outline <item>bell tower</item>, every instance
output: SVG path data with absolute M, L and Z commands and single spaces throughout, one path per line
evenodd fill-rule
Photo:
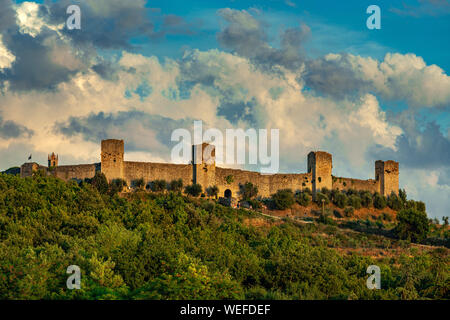
M 52 154 L 50 155 L 48 155 L 48 165 L 49 169 L 51 167 L 57 167 L 58 165 L 58 155 L 55 155 L 52 151 Z

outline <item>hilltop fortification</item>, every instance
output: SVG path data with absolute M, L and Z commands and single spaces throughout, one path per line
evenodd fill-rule
M 109 181 L 120 178 L 125 180 L 131 186 L 136 179 L 143 179 L 145 183 L 162 179 L 168 181 L 182 178 L 184 186 L 194 183 L 202 184 L 203 190 L 214 185 L 218 187 L 220 195 L 228 196 L 236 196 L 239 191 L 239 185 L 250 182 L 258 187 L 258 194 L 263 197 L 269 196 L 278 190 L 289 188 L 294 191 L 308 188 L 313 191 L 314 195 L 323 188 L 344 190 L 351 189 L 378 192 L 386 197 L 392 193 L 398 194 L 399 186 L 399 163 L 391 160 L 387 161 L 375 161 L 375 179 L 364 180 L 332 176 L 332 155 L 324 151 L 309 152 L 307 159 L 307 173 L 282 173 L 270 175 L 261 174 L 257 172 L 217 167 L 215 161 L 215 153 L 214 146 L 205 144 L 193 146 L 193 158 L 191 164 L 179 164 L 124 161 L 124 140 L 109 139 L 101 141 L 101 163 L 64 166 L 58 165 L 58 156 L 53 153 L 49 156 L 49 166 L 45 167 L 35 163 L 26 163 L 21 166 L 21 177 L 31 176 L 34 171 L 42 170 L 64 180 L 92 178 L 96 172 L 103 172 Z

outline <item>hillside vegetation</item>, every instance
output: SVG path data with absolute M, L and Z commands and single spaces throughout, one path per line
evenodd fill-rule
M 182 195 L 180 186 L 174 186 L 174 191 L 145 192 L 139 191 L 119 197 L 117 192 L 123 186 L 115 184 L 109 186 L 97 179 L 88 183 L 65 182 L 38 174 L 29 178 L 0 174 L 0 299 L 449 299 L 450 278 L 448 249 L 442 247 L 418 246 L 406 241 L 387 238 L 376 233 L 368 234 L 337 227 L 324 214 L 311 223 L 300 223 L 292 219 L 273 219 L 265 217 L 255 211 L 225 207 L 205 198 L 195 198 Z M 381 290 L 370 290 L 366 288 L 367 266 L 376 264 L 381 268 Z M 66 289 L 66 268 L 75 264 L 81 268 L 81 290 Z M 396 249 L 389 254 L 376 256 L 364 254 L 365 250 L 379 250 L 386 253 L 385 249 Z M 284 203 L 283 196 L 277 202 Z

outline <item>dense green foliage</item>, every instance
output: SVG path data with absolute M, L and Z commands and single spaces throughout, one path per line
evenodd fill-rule
M 295 198 L 296 202 L 302 206 L 306 207 L 307 206 L 311 203 L 311 199 L 312 197 L 306 192 L 300 192 L 296 194 Z
M 206 190 L 208 196 L 211 197 L 217 198 L 218 196 L 219 189 L 215 184 L 214 186 L 208 187 Z
M 199 184 L 194 184 L 186 186 L 184 192 L 188 195 L 195 196 L 193 197 L 198 197 L 202 192 L 202 186 Z
M 0 299 L 279 299 L 374 299 L 449 298 L 449 284 L 448 251 L 444 249 L 421 253 L 410 249 L 407 253 L 378 260 L 355 253 L 347 255 L 333 249 L 337 243 L 351 247 L 368 246 L 373 242 L 364 235 L 337 233 L 337 228 L 331 225 L 316 224 L 300 225 L 288 222 L 256 228 L 243 222 L 252 218 L 255 213 L 223 207 L 211 201 L 186 197 L 174 192 L 160 193 L 135 192 L 128 195 L 129 200 L 107 192 L 101 193 L 88 183 L 64 182 L 58 179 L 40 176 L 25 178 L 9 175 L 0 175 Z M 373 264 L 380 266 L 382 275 L 382 290 L 366 289 L 367 267 Z M 81 290 L 67 290 L 66 285 L 68 265 L 78 265 L 82 271 Z M 317 235 L 325 232 L 327 237 Z
M 183 180 L 181 179 L 175 179 L 177 180 L 172 180 L 171 182 L 167 184 L 167 189 L 170 191 L 177 192 L 181 192 L 183 188 Z
M 380 193 L 375 193 L 374 197 L 373 198 L 373 204 L 374 208 L 379 209 L 383 209 L 387 206 L 387 202 L 386 197 L 383 197 L 385 196 L 378 194 Z
M 425 212 L 414 209 L 405 209 L 398 212 L 397 217 L 398 223 L 395 231 L 399 238 L 406 239 L 411 241 L 418 242 L 426 238 L 430 230 L 430 223 L 427 217 Z
M 159 192 L 164 191 L 167 187 L 168 184 L 167 183 L 165 180 L 154 180 L 148 184 L 151 191 L 152 190 L 154 192 Z
M 239 193 L 240 195 L 242 200 L 247 201 L 252 199 L 256 197 L 258 193 L 258 188 L 250 182 L 245 182 L 247 183 L 241 184 L 239 186 Z
M 275 208 L 279 210 L 283 210 L 289 208 L 293 205 L 295 201 L 294 199 L 294 195 L 291 189 L 281 189 L 283 190 L 278 190 L 274 195 L 273 193 L 272 198 Z

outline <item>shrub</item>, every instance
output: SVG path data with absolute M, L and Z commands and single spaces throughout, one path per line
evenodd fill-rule
M 426 212 L 426 207 L 424 202 L 420 201 L 416 201 L 416 208 L 417 210 L 422 212 Z
M 320 192 L 318 192 L 317 191 L 316 196 L 315 202 L 320 205 L 322 205 L 322 200 L 325 200 L 323 201 L 325 205 L 329 204 L 329 198 L 324 194 Z
M 196 197 L 198 197 L 202 192 L 202 186 L 199 184 L 194 184 L 186 186 L 184 192 L 189 195 Z
M 151 182 L 150 187 L 153 192 L 159 192 L 164 191 L 167 187 L 167 182 L 164 180 L 155 180 Z
M 99 193 L 104 194 L 106 194 L 107 193 L 109 189 L 109 185 L 106 177 L 103 173 L 99 172 L 96 172 L 91 182 L 92 186 L 97 189 Z
M 310 195 L 311 196 L 312 196 L 312 192 L 310 188 L 307 187 L 303 189 L 302 192 Z
M 142 178 L 138 178 L 140 179 L 133 180 L 132 185 L 137 189 L 143 189 L 145 185 L 144 179 Z
M 274 194 L 272 195 L 272 199 L 274 203 L 276 209 L 281 210 L 283 210 L 291 207 L 294 203 L 294 197 L 293 193 L 291 189 L 282 189 L 284 190 L 279 190 Z
M 217 186 L 213 185 L 215 186 L 208 187 L 206 190 L 206 192 L 209 197 L 213 197 L 217 198 L 219 190 Z
M 247 201 L 254 210 L 261 209 L 262 206 L 260 201 L 259 201 L 255 199 L 251 199 Z
M 347 196 L 343 193 L 338 193 L 340 194 L 336 194 L 336 195 L 333 202 L 335 205 L 342 209 L 343 208 L 347 205 L 348 200 Z
M 378 228 L 378 229 L 382 230 L 384 228 L 384 224 L 380 221 L 376 221 L 376 225 Z
M 239 187 L 240 190 L 239 191 L 242 200 L 247 201 L 257 196 L 258 192 L 258 188 L 250 182 L 246 182 L 245 184 L 240 184 Z
M 344 213 L 346 217 L 352 217 L 354 213 L 354 208 L 352 207 L 347 207 L 346 209 L 345 207 Z
M 376 209 L 384 209 L 387 205 L 387 203 L 386 198 L 378 193 L 377 193 L 374 195 L 373 204 Z
M 393 193 L 388 197 L 387 202 L 388 207 L 392 209 L 397 211 L 402 209 L 403 208 L 403 204 L 401 200 L 396 194 Z
M 330 217 L 326 214 L 321 214 L 317 220 L 320 223 L 331 225 L 336 225 L 337 223 Z
M 422 212 L 415 209 L 405 209 L 400 211 L 397 215 L 397 220 L 398 222 L 395 228 L 395 232 L 399 239 L 412 241 L 417 242 L 421 241 L 426 238 L 430 230 L 430 223 L 425 212 Z
M 183 187 L 183 183 L 182 179 L 177 179 L 179 180 L 173 180 L 167 185 L 167 189 L 170 191 L 177 192 L 181 192 Z
M 399 197 L 402 202 L 402 203 L 406 203 L 407 199 L 407 195 L 405 189 L 399 189 Z
M 307 193 L 303 192 L 296 194 L 296 202 L 302 206 L 306 207 L 307 206 L 311 203 L 311 196 Z
M 341 213 L 337 210 L 333 210 L 333 215 L 337 218 L 342 218 L 342 217 Z
M 325 194 L 330 200 L 331 198 L 331 192 L 328 188 L 324 187 L 320 190 L 323 194 Z
M 354 194 L 352 194 L 349 198 L 348 204 L 355 209 L 360 209 L 361 207 L 361 202 L 362 202 L 360 197 Z
M 233 175 L 229 175 L 225 177 L 225 182 L 226 180 L 227 184 L 230 184 L 234 182 L 234 178 Z
M 390 213 L 384 212 L 383 212 L 381 217 L 382 217 L 383 220 L 388 221 L 392 221 L 392 215 Z
M 111 196 L 119 192 L 122 192 L 123 188 L 127 186 L 127 184 L 125 180 L 118 178 L 120 179 L 115 179 L 112 181 L 111 182 L 109 188 Z
M 371 207 L 373 203 L 372 194 L 370 192 L 366 191 L 365 191 L 360 194 L 361 201 L 361 205 L 366 208 L 367 208 Z

